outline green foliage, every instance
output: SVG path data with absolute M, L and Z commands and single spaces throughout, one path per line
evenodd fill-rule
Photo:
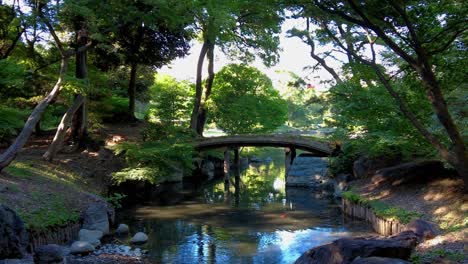
M 30 178 L 34 176 L 34 173 L 32 172 L 30 167 L 29 164 L 25 163 L 20 163 L 16 162 L 11 164 L 3 170 L 6 172 L 10 175 L 17 177 L 24 178 Z
M 22 128 L 30 112 L 27 111 L 2 105 L 0 105 L 0 142 L 4 142 L 11 137 L 16 135 L 18 130 Z
M 369 206 L 374 212 L 378 216 L 387 219 L 397 219 L 400 223 L 405 224 L 409 223 L 412 220 L 416 218 L 420 218 L 422 215 L 419 213 L 413 211 L 409 211 L 402 209 L 398 207 L 391 206 L 382 202 L 378 200 L 371 200 L 363 198 L 358 194 L 357 194 L 352 191 L 346 191 L 342 193 L 342 197 L 345 199 L 355 203 L 358 203 L 362 205 Z
M 284 11 L 281 5 L 274 1 L 265 0 L 253 1 L 235 1 L 197 0 L 189 2 L 188 6 L 193 14 L 195 27 L 200 30 L 200 37 L 203 42 L 213 44 L 221 49 L 226 54 L 230 57 L 239 59 L 244 62 L 252 62 L 256 55 L 268 66 L 274 65 L 279 59 L 279 34 L 281 31 L 281 24 L 283 20 L 282 12 Z
M 182 124 L 189 120 L 191 110 L 193 101 L 192 84 L 185 82 L 179 82 L 172 77 L 167 75 L 156 74 L 154 83 L 150 90 L 151 103 L 150 110 L 150 121 L 154 122 L 158 121 L 170 125 Z
M 114 193 L 108 197 L 104 197 L 105 200 L 112 205 L 115 209 L 119 209 L 122 208 L 122 204 L 121 203 L 123 199 L 126 199 L 124 198 L 128 196 L 127 195 L 119 193 Z
M 271 80 L 257 69 L 243 64 L 232 64 L 224 67 L 221 71 L 217 73 L 213 86 L 213 92 L 209 106 L 212 121 L 216 123 L 218 127 L 229 134 L 263 133 L 272 131 L 284 123 L 287 118 L 287 107 L 286 102 L 279 97 L 278 91 L 273 88 Z
M 297 128 L 315 128 L 322 123 L 325 109 L 325 103 L 322 97 L 318 95 L 314 89 L 307 87 L 305 80 L 304 80 L 292 72 L 287 72 L 290 78 L 286 84 L 282 84 L 285 86 L 282 90 L 282 97 L 286 100 L 288 109 L 288 125 Z
M 343 151 L 339 156 L 332 159 L 331 168 L 333 173 L 352 171 L 352 163 L 358 156 L 365 155 L 372 157 L 378 157 L 382 156 L 399 157 L 405 160 L 422 157 L 431 158 L 435 156 L 434 149 L 419 133 L 401 113 L 393 99 L 382 86 L 363 86 L 352 81 L 348 81 L 334 86 L 330 90 L 328 96 L 328 102 L 331 106 L 329 115 L 326 120 L 327 124 L 335 128 L 334 134 L 329 139 L 341 145 Z M 420 120 L 430 125 L 432 120 L 429 105 L 423 100 L 421 88 L 406 89 L 413 83 L 409 81 L 394 84 L 398 91 L 403 95 Z
M 115 149 L 116 154 L 124 154 L 128 167 L 121 171 L 113 174 L 113 178 L 118 184 L 130 180 L 147 181 L 154 184 L 166 181 L 182 180 L 174 178 L 174 173 L 181 170 L 185 173 L 189 173 L 192 169 L 192 159 L 194 150 L 192 145 L 193 137 L 192 133 L 180 127 L 168 126 L 167 127 L 160 124 L 152 124 L 150 123 L 144 132 L 144 136 L 145 142 L 140 144 L 130 143 L 123 143 L 116 146 Z
M 8 98 L 13 97 L 23 96 L 29 92 L 24 90 L 24 84 L 26 75 L 26 71 L 25 67 L 16 61 L 11 59 L 2 59 L 0 62 L 0 69 L 2 69 L 0 72 L 0 99 L 4 100 Z
M 451 232 L 455 232 L 468 228 L 468 216 L 465 216 L 460 222 L 455 224 L 451 224 L 446 221 L 444 221 L 441 223 L 439 225 L 441 229 L 448 233 Z
M 53 105 L 49 105 L 43 115 L 41 119 L 41 123 L 40 123 L 42 131 L 43 130 L 52 130 L 56 129 L 60 122 L 64 114 L 67 110 L 67 106 L 59 104 L 55 104 Z
M 99 101 L 93 102 L 91 106 L 91 110 L 97 114 L 99 118 L 106 122 L 118 122 L 124 119 L 128 114 L 128 104 L 129 100 L 128 98 L 113 96 L 111 96 Z

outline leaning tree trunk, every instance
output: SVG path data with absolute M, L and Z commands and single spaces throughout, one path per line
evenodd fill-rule
M 198 133 L 197 129 L 198 127 L 198 120 L 203 90 L 202 81 L 202 71 L 205 57 L 207 53 L 208 49 L 208 45 L 206 41 L 205 41 L 201 49 L 197 65 L 196 82 L 196 91 L 192 113 L 191 118 L 190 128 L 194 131 Z
M 69 108 L 62 118 L 55 135 L 53 140 L 45 154 L 42 156 L 45 160 L 50 161 L 53 159 L 58 151 L 60 151 L 63 145 L 67 129 L 71 126 L 71 122 L 72 118 L 77 111 L 81 108 L 84 102 L 84 96 L 78 95 L 75 99 L 73 103 Z
M 36 124 L 41 120 L 42 115 L 49 104 L 54 101 L 60 92 L 62 88 L 62 83 L 67 70 L 69 56 L 62 56 L 60 71 L 58 79 L 51 92 L 36 106 L 26 122 L 21 132 L 16 138 L 14 142 L 5 152 L 0 155 L 0 171 L 7 166 L 13 161 L 17 154 L 25 144 L 32 133 L 34 129 Z

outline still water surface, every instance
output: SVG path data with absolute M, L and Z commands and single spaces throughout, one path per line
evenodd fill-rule
M 236 182 L 235 177 L 231 177 L 230 192 L 224 193 L 224 183 L 220 181 L 203 186 L 199 192 L 179 204 L 170 206 L 148 205 L 138 206 L 123 213 L 120 220 L 129 224 L 134 231 L 145 231 L 149 236 L 149 241 L 145 248 L 149 250 L 149 261 L 156 263 L 292 263 L 303 253 L 312 247 L 330 242 L 338 238 L 372 233 L 370 227 L 365 223 L 344 218 L 336 203 L 332 200 L 325 198 L 306 189 L 285 187 L 283 162 L 279 161 L 251 166 L 240 174 L 240 182 Z

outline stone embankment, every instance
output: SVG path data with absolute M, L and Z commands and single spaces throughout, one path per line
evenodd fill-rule
M 86 211 L 82 214 L 82 225 L 78 223 L 71 225 L 67 228 L 63 227 L 67 235 L 58 235 L 50 234 L 45 238 L 39 237 L 39 238 L 29 235 L 20 217 L 12 210 L 0 204 L 0 263 L 21 263 L 25 264 L 40 263 L 115 263 L 117 258 L 119 263 L 138 263 L 142 262 L 142 256 L 148 252 L 137 247 L 137 246 L 148 242 L 148 236 L 142 232 L 138 232 L 129 239 L 129 245 L 121 244 L 102 244 L 103 239 L 111 240 L 114 235 L 125 241 L 128 237 L 130 229 L 126 224 L 120 224 L 113 234 L 110 227 L 114 225 L 114 210 L 110 205 L 103 201 L 90 204 Z M 49 241 L 53 241 L 60 240 L 65 246 L 61 246 L 55 243 Z M 78 239 L 69 246 L 66 246 L 74 239 Z M 70 240 L 63 241 L 66 238 Z M 76 227 L 78 227 L 75 234 Z M 33 237 L 32 241 L 29 239 Z

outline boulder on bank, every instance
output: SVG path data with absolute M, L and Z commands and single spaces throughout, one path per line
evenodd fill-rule
M 405 230 L 414 232 L 418 238 L 419 241 L 422 242 L 433 238 L 440 234 L 440 230 L 436 224 L 420 219 L 416 219 L 407 224 Z
M 101 231 L 104 235 L 109 234 L 109 222 L 107 208 L 106 204 L 101 203 L 97 202 L 90 205 L 84 213 L 83 218 L 83 229 L 92 230 L 97 230 Z
M 97 247 L 101 244 L 100 241 L 100 240 L 103 236 L 103 232 L 99 230 L 93 230 L 81 229 L 79 232 L 79 240 L 82 241 L 86 241 L 90 243 L 95 247 Z
M 375 175 L 372 178 L 372 182 L 377 185 L 384 185 L 389 184 L 393 186 L 397 186 L 405 183 L 412 182 L 426 182 L 430 180 L 444 176 L 450 175 L 451 171 L 445 168 L 442 162 L 435 160 L 423 160 L 421 161 L 417 161 L 409 162 L 386 168 L 377 171 Z
M 76 241 L 71 245 L 70 249 L 70 253 L 73 254 L 87 254 L 94 251 L 95 249 L 95 247 L 90 243 L 86 241 Z
M 28 245 L 28 235 L 23 222 L 21 218 L 17 215 L 15 211 L 4 205 L 0 205 L 0 259 L 15 258 L 22 258 L 26 252 L 26 248 Z
M 416 244 L 409 240 L 409 234 L 405 234 L 405 236 L 396 236 L 387 239 L 369 238 L 344 238 L 336 240 L 329 244 L 313 248 L 309 250 L 296 260 L 295 264 L 320 264 L 324 263 L 331 264 L 339 264 L 350 263 L 358 257 L 364 258 L 373 257 L 379 257 L 405 259 L 409 258 L 412 250 Z
M 401 159 L 397 158 L 390 159 L 386 157 L 372 158 L 365 156 L 360 156 L 353 164 L 353 174 L 354 178 L 358 179 L 367 178 L 375 174 L 376 171 L 383 168 L 396 165 Z
M 47 245 L 43 245 L 36 248 L 34 254 L 34 263 L 41 264 L 59 264 L 63 263 L 64 253 L 62 249 L 59 245 L 54 244 L 51 244 Z
M 119 224 L 118 228 L 116 229 L 116 233 L 120 235 L 122 234 L 126 234 L 129 233 L 129 226 L 125 224 Z
M 147 242 L 148 241 L 148 237 L 145 233 L 141 232 L 139 232 L 135 234 L 130 241 L 131 243 L 136 244 L 143 244 Z
M 89 193 L 89 194 L 86 195 L 90 196 L 96 203 L 100 203 L 103 204 L 106 208 L 108 219 L 110 225 L 114 225 L 115 223 L 115 212 L 114 207 L 101 197 L 97 195 Z

